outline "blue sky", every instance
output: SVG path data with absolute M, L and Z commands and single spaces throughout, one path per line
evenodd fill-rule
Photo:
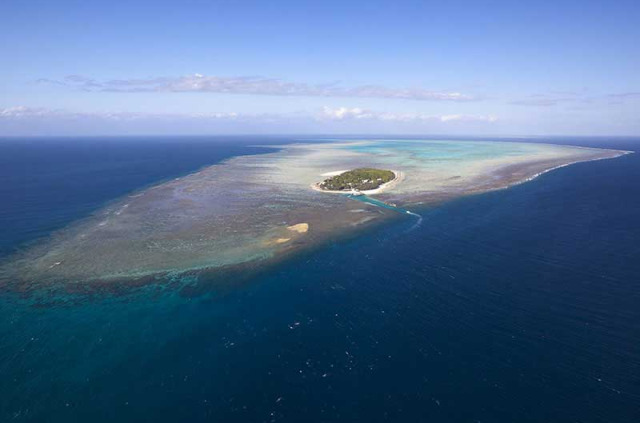
M 0 135 L 303 133 L 355 133 L 509 135 L 640 135 L 640 1 L 521 1 L 319 2 L 281 1 L 268 2 L 164 1 L 146 2 L 6 0 L 0 3 Z

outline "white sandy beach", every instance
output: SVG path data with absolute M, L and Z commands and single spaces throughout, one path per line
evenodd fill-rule
M 399 171 L 392 170 L 395 176 L 394 179 L 381 185 L 377 188 L 372 190 L 363 190 L 358 192 L 365 195 L 372 195 L 379 194 L 383 192 L 391 190 L 404 179 L 404 173 Z M 346 191 L 326 190 L 320 187 L 319 185 L 322 181 L 310 185 L 312 189 L 319 192 L 334 194 L 350 194 L 350 191 Z M 349 170 L 340 170 L 323 173 L 319 176 L 328 177 L 335 176 L 339 175 L 348 171 Z

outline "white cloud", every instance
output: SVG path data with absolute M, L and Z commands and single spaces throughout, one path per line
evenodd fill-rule
M 54 109 L 22 106 L 15 106 L 7 108 L 0 109 L 0 119 L 53 118 L 63 120 L 84 118 L 123 121 L 141 119 L 235 119 L 243 116 L 236 112 L 224 113 L 219 112 L 192 114 L 169 114 L 149 113 L 127 112 L 75 112 L 58 109 Z
M 498 119 L 494 116 L 454 114 L 431 115 L 416 113 L 400 113 L 380 112 L 359 108 L 338 107 L 321 109 L 314 112 L 249 114 L 234 112 L 217 112 L 190 114 L 175 113 L 171 114 L 111 111 L 97 112 L 80 112 L 32 107 L 18 106 L 0 109 L 0 135 L 63 135 L 74 134 L 81 135 L 96 134 L 100 135 L 113 134 L 199 134 L 298 133 L 391 133 L 398 134 L 436 131 L 440 133 L 450 132 L 487 131 L 494 126 L 490 124 Z
M 325 107 L 322 112 L 318 117 L 319 119 L 336 120 L 369 120 L 412 123 L 421 122 L 454 122 L 458 121 L 467 122 L 485 122 L 492 123 L 498 120 L 497 116 L 491 115 L 476 115 L 460 114 L 434 115 L 415 113 L 399 113 L 377 112 L 359 108 L 349 108 L 343 107 L 335 108 Z
M 443 101 L 460 102 L 478 100 L 475 96 L 454 91 L 435 91 L 418 88 L 408 88 L 400 89 L 374 85 L 369 85 L 350 87 L 342 87 L 337 84 L 315 84 L 291 82 L 273 78 L 259 77 L 231 77 L 209 76 L 197 73 L 192 75 L 173 77 L 138 79 L 128 79 L 101 81 L 78 75 L 69 75 L 62 80 L 40 79 L 39 82 L 50 83 L 72 87 L 87 91 L 124 92 L 195 92 L 233 94 L 279 96 L 343 97 L 356 98 L 368 98 L 401 99 L 421 101 Z
M 479 115 L 457 114 L 434 115 L 415 113 L 398 113 L 380 112 L 359 108 L 336 107 L 338 108 L 324 107 L 319 114 L 302 113 L 293 115 L 289 114 L 244 114 L 236 112 L 219 112 L 188 114 L 170 114 L 127 112 L 76 112 L 54 109 L 20 106 L 0 109 L 0 118 L 11 119 L 40 118 L 73 119 L 83 118 L 126 121 L 127 120 L 152 119 L 175 120 L 228 120 L 251 121 L 304 120 L 361 120 L 416 123 L 417 122 L 454 122 L 458 121 L 469 122 L 494 122 L 499 119 L 493 115 Z
M 35 108 L 23 106 L 15 106 L 7 108 L 0 109 L 0 118 L 11 118 L 34 117 L 38 117 L 49 116 L 56 112 L 50 109 L 42 108 Z
M 509 104 L 521 106 L 546 107 L 550 107 L 562 105 L 584 106 L 585 105 L 618 104 L 622 104 L 629 101 L 635 101 L 640 100 L 640 91 L 631 91 L 598 95 L 588 95 L 588 91 L 577 92 L 564 91 L 560 92 L 553 92 L 541 94 L 534 94 L 518 99 L 509 102 Z
M 330 119 L 340 120 L 349 119 L 356 119 L 371 118 L 372 116 L 369 112 L 365 112 L 363 109 L 357 108 L 351 108 L 341 107 L 333 109 L 329 107 L 324 107 L 322 117 Z

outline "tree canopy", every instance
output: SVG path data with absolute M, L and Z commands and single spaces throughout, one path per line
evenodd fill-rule
M 357 168 L 343 173 L 339 175 L 333 176 L 320 183 L 320 187 L 326 190 L 338 191 L 355 189 L 364 191 L 378 188 L 381 185 L 394 179 L 395 175 L 393 171 L 370 168 Z

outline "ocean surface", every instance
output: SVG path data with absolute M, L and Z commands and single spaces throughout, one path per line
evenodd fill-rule
M 115 421 L 316 422 L 640 422 L 640 154 L 617 158 L 564 167 L 510 189 L 462 198 L 419 211 L 424 221 L 416 227 L 414 218 L 399 219 L 303 254 L 248 278 L 238 278 L 195 292 L 158 286 L 87 296 L 76 294 L 50 302 L 0 291 L 0 421 L 26 422 Z M 296 142 L 284 137 L 158 137 L 152 138 L 0 139 L 0 260 L 132 191 L 185 174 L 233 156 L 269 152 L 257 145 Z M 632 150 L 640 149 L 640 139 L 537 139 L 536 141 Z

